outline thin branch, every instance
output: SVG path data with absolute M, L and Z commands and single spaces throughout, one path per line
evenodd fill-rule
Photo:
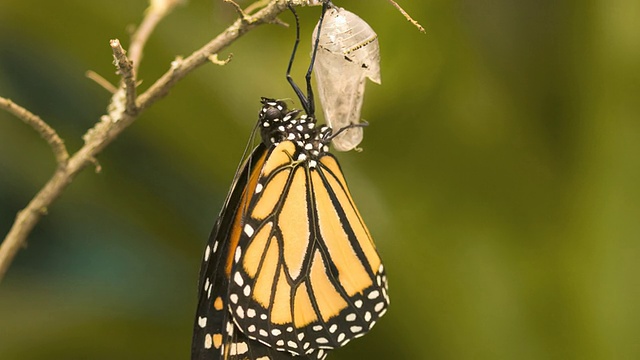
M 268 5 L 253 15 L 247 17 L 245 21 L 238 19 L 224 31 L 215 38 L 198 50 L 186 58 L 181 60 L 177 60 L 172 63 L 171 69 L 162 76 L 146 91 L 138 97 L 138 104 L 140 111 L 145 109 L 167 94 L 170 88 L 178 81 L 195 69 L 204 64 L 209 62 L 209 56 L 218 53 L 247 32 L 262 24 L 269 23 L 278 23 L 277 16 L 287 9 L 287 0 L 273 0 Z M 308 5 L 308 0 L 288 0 L 294 6 L 304 6 Z
M 250 14 L 257 9 L 266 6 L 269 2 L 271 0 L 259 0 L 249 5 L 244 11 L 246 14 Z
M 426 33 L 425 29 L 415 20 L 396 2 L 393 0 L 388 0 L 406 19 L 419 29 L 422 33 Z
M 223 0 L 223 1 L 232 5 L 239 16 L 242 20 L 246 20 L 248 16 L 247 15 L 240 6 L 240 5 L 233 0 Z
M 139 26 L 133 34 L 131 38 L 131 43 L 129 47 L 129 57 L 133 65 L 134 73 L 137 73 L 142 59 L 144 46 L 145 46 L 150 36 L 160 21 L 167 15 L 178 5 L 182 4 L 185 0 L 150 0 L 150 6 L 146 9 L 144 18 Z
M 233 56 L 232 52 L 225 60 L 221 60 L 219 59 L 218 54 L 213 54 L 209 56 L 209 60 L 213 63 L 217 65 L 222 66 L 226 65 L 232 60 Z
M 10 100 L 0 97 L 0 107 L 6 110 L 14 115 L 37 131 L 40 135 L 50 146 L 59 166 L 65 166 L 69 157 L 69 155 L 64 143 L 55 130 L 46 123 L 38 116 L 34 114 Z
M 85 76 L 90 79 L 112 94 L 116 92 L 118 89 L 107 80 L 103 77 L 97 73 L 91 70 L 88 70 L 85 72 Z
M 126 95 L 126 99 L 125 103 L 126 113 L 131 115 L 137 112 L 136 99 L 136 84 L 134 70 L 132 62 L 127 58 L 125 50 L 122 47 L 118 39 L 114 39 L 109 42 L 112 49 L 115 61 L 114 62 L 122 79 Z M 118 95 L 114 94 L 114 100 Z
M 274 0 L 255 14 L 244 19 L 238 19 L 222 33 L 185 59 L 177 59 L 171 63 L 170 69 L 143 93 L 135 98 L 135 74 L 139 65 L 145 43 L 156 24 L 179 2 L 175 0 L 152 0 L 152 6 L 148 9 L 155 9 L 153 4 L 160 3 L 167 5 L 160 10 L 148 10 L 139 30 L 133 36 L 129 58 L 132 64 L 130 81 L 123 78 L 125 91 L 116 91 L 108 107 L 108 113 L 100 117 L 100 121 L 83 136 L 85 143 L 68 161 L 66 167 L 58 167 L 52 177 L 28 204 L 26 208 L 18 213 L 15 221 L 0 247 L 0 282 L 19 249 L 25 245 L 27 237 L 52 203 L 59 197 L 80 171 L 92 164 L 96 164 L 96 156 L 116 138 L 119 134 L 136 120 L 144 110 L 166 95 L 176 83 L 198 67 L 210 62 L 208 57 L 221 51 L 247 32 L 264 23 L 277 23 L 277 16 L 287 9 L 287 3 L 296 6 L 310 6 L 310 0 Z M 128 76 L 120 66 L 124 63 L 116 54 L 122 47 L 112 47 L 121 75 Z M 132 94 L 135 102 L 127 101 L 127 96 Z M 132 112 L 127 103 L 136 105 Z

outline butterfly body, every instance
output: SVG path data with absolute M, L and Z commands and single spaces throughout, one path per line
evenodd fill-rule
M 328 150 L 332 129 L 326 126 L 317 126 L 314 118 L 295 110 L 288 110 L 284 102 L 264 98 L 258 120 L 262 141 L 238 171 L 206 249 L 200 277 L 200 296 L 192 348 L 192 359 L 323 359 L 329 350 L 343 346 L 351 340 L 365 334 L 386 311 L 388 304 L 386 277 L 380 258 L 350 194 L 336 158 Z

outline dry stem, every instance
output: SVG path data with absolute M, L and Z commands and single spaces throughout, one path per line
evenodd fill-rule
M 62 139 L 58 135 L 55 130 L 46 123 L 38 116 L 34 114 L 10 100 L 0 97 L 0 107 L 6 110 L 14 115 L 30 126 L 39 133 L 42 138 L 49 144 L 60 167 L 61 166 L 65 166 L 69 156 L 68 152 Z
M 406 19 L 419 29 L 422 33 L 426 33 L 425 29 L 415 20 L 396 2 L 393 0 L 388 0 Z

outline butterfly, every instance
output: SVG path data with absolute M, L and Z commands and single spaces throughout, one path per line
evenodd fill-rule
M 389 302 L 385 270 L 370 234 L 357 209 L 337 160 L 329 151 L 329 144 L 336 133 L 329 126 L 318 126 L 313 115 L 312 94 L 308 84 L 308 96 L 299 96 L 305 110 L 289 110 L 285 101 L 263 98 L 257 126 L 262 140 L 238 169 L 223 207 L 216 222 L 205 250 L 199 280 L 199 296 L 192 343 L 192 359 L 274 360 L 297 359 L 324 359 L 330 350 L 343 346 L 353 339 L 365 335 L 386 312 Z M 303 92 L 291 82 L 299 95 Z

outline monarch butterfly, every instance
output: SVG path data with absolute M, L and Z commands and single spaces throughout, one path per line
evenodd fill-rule
M 377 35 L 374 31 L 366 22 L 356 15 L 342 8 L 332 7 L 326 14 L 318 39 L 312 37 L 312 43 L 318 42 L 318 52 L 315 65 L 315 75 L 319 92 L 319 96 L 326 122 L 333 128 L 340 128 L 359 123 L 362 104 L 364 95 L 366 77 L 380 85 L 380 60 L 379 45 Z M 337 151 L 346 151 L 353 149 L 363 140 L 363 127 L 350 127 L 334 138 L 333 144 Z M 315 34 L 321 24 L 317 24 Z
M 283 101 L 263 98 L 258 123 L 262 140 L 236 172 L 231 188 L 206 246 L 199 281 L 199 296 L 192 343 L 192 359 L 248 359 L 253 360 L 324 359 L 329 351 L 365 334 L 386 311 L 389 302 L 385 271 L 368 231 L 354 203 L 337 160 L 327 149 L 333 132 L 328 126 L 317 126 L 313 113 L 313 99 L 308 85 L 308 97 L 300 96 L 306 115 L 299 110 L 289 110 Z M 299 26 L 297 37 L 287 74 L 288 78 L 299 39 Z M 303 92 L 290 80 L 297 94 Z

